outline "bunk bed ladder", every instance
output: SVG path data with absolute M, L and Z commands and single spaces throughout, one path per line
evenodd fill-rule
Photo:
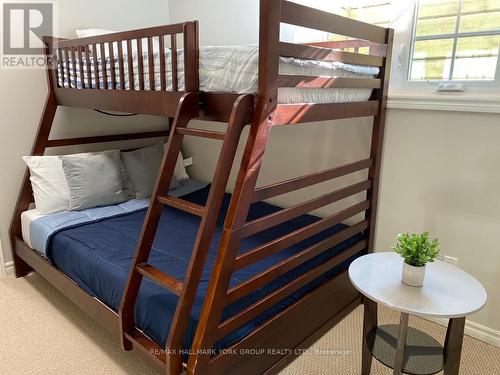
M 218 132 L 200 129 L 186 128 L 189 121 L 199 115 L 199 98 L 197 94 L 189 93 L 184 96 L 180 103 L 169 137 L 163 159 L 160 172 L 143 226 L 137 249 L 129 273 L 128 281 L 120 308 L 120 319 L 122 335 L 122 344 L 125 350 L 132 349 L 131 342 L 144 346 L 148 344 L 147 350 L 154 349 L 157 345 L 135 329 L 134 308 L 143 276 L 179 296 L 179 299 L 167 341 L 166 348 L 182 349 L 182 342 L 199 281 L 215 227 L 243 127 L 252 120 L 253 108 L 253 95 L 242 95 L 235 101 L 226 132 Z M 173 176 L 177 157 L 180 151 L 183 139 L 185 135 L 223 140 L 218 162 L 205 206 L 165 194 Z M 164 206 L 176 208 L 200 217 L 200 223 L 185 279 L 179 280 L 166 274 L 148 263 L 150 252 Z M 175 357 L 176 364 L 170 365 L 178 368 L 182 365 L 181 356 Z M 170 354 L 164 358 L 173 358 Z

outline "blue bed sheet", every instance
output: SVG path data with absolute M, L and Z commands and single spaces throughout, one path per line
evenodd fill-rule
M 140 211 L 63 230 L 53 235 L 48 245 L 47 254 L 52 262 L 89 294 L 96 297 L 116 311 L 118 310 L 146 211 Z M 154 266 L 180 280 L 184 279 L 200 218 L 175 209 L 167 208 L 163 212 L 149 261 Z M 160 345 L 164 345 L 177 303 L 177 296 L 144 278 L 135 308 L 135 324 Z M 229 317 L 285 283 L 351 246 L 361 238 L 360 233 L 275 280 L 254 293 L 232 304 L 224 310 L 223 318 Z M 347 267 L 357 255 L 301 289 L 216 343 L 215 349 L 225 348 L 240 340 L 262 322 L 286 308 L 316 287 Z M 194 304 L 184 342 L 184 349 L 191 347 L 212 270 L 215 263 L 217 246 L 222 232 L 222 225 L 231 195 L 226 194 L 216 230 Z M 345 225 L 337 225 L 294 246 L 234 273 L 231 282 L 233 286 L 310 245 L 343 229 Z M 241 243 L 240 253 L 318 220 L 314 215 L 304 215 L 298 218 L 248 238 Z M 278 211 L 279 207 L 262 202 L 258 202 L 252 205 L 249 215 L 250 220 Z M 185 196 L 184 199 L 203 205 L 208 194 L 208 187 Z

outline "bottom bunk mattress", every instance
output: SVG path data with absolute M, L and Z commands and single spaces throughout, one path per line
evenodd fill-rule
M 56 266 L 88 293 L 102 301 L 114 310 L 118 310 L 146 212 L 143 208 L 137 211 L 99 220 L 95 222 L 77 225 L 55 232 L 48 241 L 46 255 Z M 171 208 L 166 208 L 163 213 L 148 263 L 170 275 L 180 280 L 184 279 L 199 223 L 199 217 Z M 179 297 L 144 278 L 135 308 L 135 321 L 137 326 L 160 345 L 165 344 L 176 306 Z M 361 239 L 360 233 L 289 272 L 244 298 L 224 309 L 223 318 L 228 318 L 269 293 L 353 245 Z M 257 326 L 286 308 L 324 282 L 345 269 L 358 254 L 310 283 L 216 343 L 215 349 L 225 348 L 242 339 Z M 184 341 L 184 348 L 190 349 L 210 279 L 210 275 L 216 260 L 217 245 L 221 236 L 223 220 L 229 204 L 230 195 L 226 194 L 217 226 L 191 314 L 189 325 Z M 345 225 L 338 225 L 288 248 L 246 268 L 236 271 L 232 277 L 230 285 L 234 286 L 282 260 L 343 229 Z M 298 218 L 245 239 L 241 244 L 240 252 L 246 251 L 320 219 L 311 215 L 305 215 Z M 252 205 L 249 215 L 250 220 L 275 212 L 281 208 L 262 202 L 258 202 Z M 209 186 L 187 195 L 183 198 L 199 204 L 204 204 L 208 194 Z

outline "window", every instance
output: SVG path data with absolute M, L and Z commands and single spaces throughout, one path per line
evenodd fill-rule
M 414 34 L 408 72 L 408 81 L 494 81 L 499 79 L 497 70 L 500 42 L 500 0 L 419 0 L 416 7 L 415 16 Z

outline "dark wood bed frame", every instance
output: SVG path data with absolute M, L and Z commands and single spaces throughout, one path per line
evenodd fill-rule
M 198 61 L 198 23 L 194 22 L 136 30 L 74 40 L 45 37 L 47 57 L 53 60 L 52 68 L 47 69 L 49 91 L 31 155 L 43 155 L 46 148 L 144 138 L 168 136 L 164 158 L 145 221 L 121 305 L 118 313 L 87 293 L 22 240 L 21 215 L 32 203 L 32 193 L 27 170 L 13 217 L 10 231 L 17 278 L 35 270 L 121 341 L 124 349 L 137 351 L 163 371 L 177 375 L 184 368 L 189 373 L 206 374 L 275 372 L 306 348 L 359 304 L 362 298 L 350 284 L 346 271 L 342 272 L 254 330 L 227 351 L 212 356 L 208 351 L 217 340 L 250 320 L 327 271 L 365 249 L 370 252 L 373 248 L 387 93 L 394 30 L 371 25 L 282 0 L 260 0 L 259 95 L 199 92 Z M 258 188 L 256 183 L 271 128 L 275 126 L 348 118 L 372 116 L 373 124 L 370 156 L 366 159 Z M 156 115 L 168 118 L 171 127 L 164 131 L 64 139 L 48 139 L 58 105 Z M 165 204 L 200 216 L 200 226 L 185 280 L 177 280 L 146 264 L 161 212 Z M 223 141 L 206 206 L 201 206 L 159 193 L 167 190 L 184 136 L 197 136 Z M 216 262 L 188 361 L 184 363 L 180 351 L 187 324 L 242 130 L 247 123 L 251 125 L 219 246 Z M 143 276 L 179 295 L 179 301 L 169 334 L 166 347 L 161 347 L 134 326 L 133 308 Z M 251 203 L 284 194 L 362 170 L 368 170 L 367 180 L 281 210 L 273 214 L 248 222 L 247 215 Z M 353 235 L 363 232 L 363 239 L 348 249 L 276 290 L 234 316 L 221 322 L 224 307 Z M 367 197 L 364 201 L 242 254 L 237 253 L 242 239 L 303 214 L 364 191 Z M 380 67 L 380 75 L 374 79 L 295 76 L 279 74 L 279 56 L 350 63 Z M 229 280 L 232 273 L 362 212 L 365 216 L 362 221 L 267 269 L 235 287 L 229 289 Z M 325 88 L 373 88 L 371 99 L 363 102 L 323 104 L 277 104 L 278 87 Z M 317 43 L 308 45 L 279 42 L 280 22 L 350 36 L 348 41 Z M 141 39 L 148 40 L 149 81 L 154 82 L 154 67 L 160 70 L 160 90 L 144 89 L 144 62 L 138 62 L 136 79 L 131 53 L 125 54 L 136 42 L 138 52 L 142 53 Z M 160 52 L 170 46 L 172 53 L 173 89 L 168 90 L 165 78 L 167 63 L 164 53 L 160 54 L 158 67 L 152 52 L 153 38 L 159 38 Z M 225 133 L 187 127 L 193 117 L 229 123 Z M 181 37 L 183 41 L 185 89 L 179 92 L 176 52 Z M 106 48 L 111 58 L 111 71 L 91 60 L 99 48 L 103 56 Z M 101 88 L 90 76 L 91 65 L 112 83 Z M 78 89 L 61 85 L 61 80 L 70 82 L 71 74 L 87 84 Z M 125 90 L 126 79 L 132 84 L 138 78 L 139 90 Z M 70 66 L 69 61 L 85 58 L 86 72 L 82 64 Z M 277 354 L 266 349 L 293 349 L 287 354 Z M 356 53 L 360 47 L 369 47 L 370 54 Z M 119 49 L 114 60 L 113 42 Z M 254 355 L 253 349 L 261 349 L 260 355 Z M 130 73 L 125 76 L 125 65 Z

